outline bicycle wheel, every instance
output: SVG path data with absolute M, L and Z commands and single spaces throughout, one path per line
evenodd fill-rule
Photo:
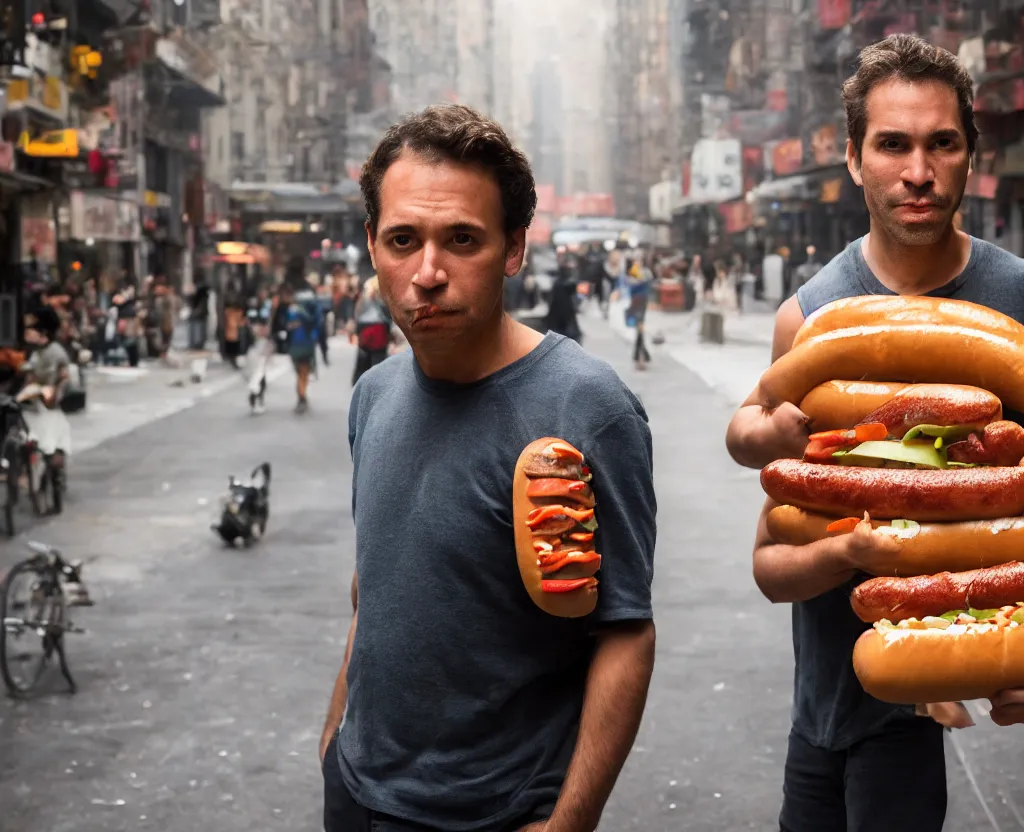
M 56 581 L 48 578 L 35 561 L 29 560 L 15 565 L 0 587 L 0 676 L 11 696 L 22 696 L 29 693 L 39 681 L 54 650 L 54 638 L 62 637 L 64 617 L 64 597 Z

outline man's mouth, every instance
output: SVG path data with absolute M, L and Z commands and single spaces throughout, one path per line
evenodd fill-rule
M 412 323 L 415 324 L 421 321 L 436 317 L 443 315 L 450 314 L 451 311 L 435 305 L 426 305 L 418 307 L 412 311 Z

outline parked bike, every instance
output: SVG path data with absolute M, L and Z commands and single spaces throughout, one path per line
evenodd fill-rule
M 42 678 L 47 666 L 55 656 L 72 693 L 78 690 L 70 671 L 64 645 L 64 634 L 85 632 L 73 624 L 67 612 L 71 601 L 65 591 L 65 583 L 72 583 L 81 590 L 80 562 L 68 563 L 57 549 L 42 543 L 30 542 L 28 546 L 32 556 L 14 566 L 0 585 L 0 675 L 11 697 L 23 697 L 31 693 Z

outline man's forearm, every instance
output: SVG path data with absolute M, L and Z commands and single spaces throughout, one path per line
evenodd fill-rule
M 826 538 L 803 546 L 780 544 L 769 544 L 757 549 L 754 558 L 754 579 L 764 596 L 774 603 L 792 603 L 806 601 L 819 596 L 841 585 L 854 576 L 855 570 L 842 558 L 840 542 L 837 538 Z
M 347 696 L 347 674 L 357 622 L 358 612 L 355 612 L 347 638 L 346 647 L 342 666 L 334 685 L 322 735 L 320 747 L 321 760 L 331 737 L 340 725 L 345 711 Z
M 592 832 L 596 828 L 607 800 L 635 739 L 644 709 L 654 663 L 655 631 L 653 621 L 618 626 L 601 635 L 589 670 L 577 743 L 557 805 L 545 828 L 546 832 Z

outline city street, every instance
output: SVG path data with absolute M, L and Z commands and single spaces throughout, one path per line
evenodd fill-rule
M 310 413 L 295 417 L 291 373 L 281 369 L 268 394 L 268 414 L 250 418 L 241 381 L 221 368 L 198 390 L 151 383 L 159 406 L 114 430 L 95 427 L 72 462 L 66 514 L 28 528 L 14 541 L 0 543 L 0 574 L 20 556 L 24 539 L 43 540 L 86 562 L 85 576 L 97 605 L 74 616 L 88 634 L 69 637 L 69 656 L 81 692 L 66 696 L 59 674 L 50 674 L 45 694 L 21 703 L 0 697 L 0 832 L 195 832 L 307 831 L 320 830 L 321 783 L 315 756 L 323 715 L 341 661 L 351 612 L 348 590 L 354 564 L 346 417 L 354 350 L 335 340 L 330 365 L 310 388 Z M 633 371 L 621 310 L 613 308 L 609 324 L 590 312 L 584 319 L 586 347 L 611 362 L 647 407 L 654 437 L 659 526 L 654 588 L 659 655 L 641 734 L 605 813 L 600 830 L 776 830 L 793 678 L 788 608 L 764 601 L 750 576 L 750 550 L 762 495 L 757 472 L 736 467 L 725 452 L 724 431 L 732 412 L 768 361 L 771 315 L 759 312 L 727 323 L 725 346 L 698 345 L 693 315 L 650 315 L 649 329 L 666 334 L 645 374 Z M 950 801 L 948 829 L 1024 829 L 1024 791 L 1015 764 L 1020 758 L 1020 729 L 995 729 L 972 702 L 979 725 L 948 742 Z M 270 527 L 267 538 L 250 551 L 227 551 L 209 529 L 230 474 L 244 475 L 266 459 L 273 465 Z

